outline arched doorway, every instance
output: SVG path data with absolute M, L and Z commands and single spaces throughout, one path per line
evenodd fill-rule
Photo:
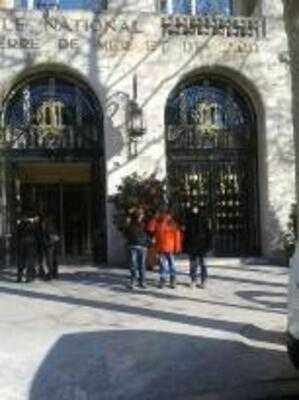
M 207 218 L 212 236 L 211 247 L 214 255 L 224 256 L 253 255 L 259 253 L 259 231 L 257 153 L 256 119 L 254 110 L 249 99 L 242 90 L 224 78 L 212 75 L 205 75 L 192 78 L 182 83 L 169 97 L 166 108 L 166 141 L 169 199 L 182 221 L 191 216 L 192 223 L 200 224 L 200 218 Z
M 29 77 L 15 86 L 6 99 L 3 122 L 5 139 L 8 144 L 6 152 L 8 179 L 8 208 L 10 231 L 13 232 L 18 209 L 38 208 L 49 215 L 54 219 L 61 236 L 61 254 L 64 259 L 87 259 L 92 258 L 103 262 L 106 257 L 105 194 L 105 170 L 102 110 L 98 100 L 91 89 L 83 81 L 68 75 L 56 74 L 51 71 Z

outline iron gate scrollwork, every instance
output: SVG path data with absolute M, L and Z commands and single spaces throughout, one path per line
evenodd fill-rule
M 28 209 L 37 207 L 44 212 L 54 216 L 56 224 L 60 229 L 62 240 L 67 231 L 78 221 L 77 226 L 83 226 L 78 216 L 83 215 L 84 222 L 83 233 L 69 234 L 70 239 L 75 238 L 79 244 L 77 253 L 83 254 L 80 249 L 82 235 L 86 235 L 86 255 L 92 249 L 93 257 L 97 262 L 105 260 L 106 256 L 105 169 L 102 108 L 96 96 L 86 83 L 72 76 L 46 71 L 37 75 L 34 74 L 15 86 L 5 100 L 3 110 L 2 133 L 6 148 L 2 152 L 12 167 L 6 170 L 9 176 L 7 210 L 8 230 L 13 231 L 16 224 L 17 209 L 21 208 Z M 36 171 L 39 179 L 35 180 L 34 171 Z M 72 202 L 72 194 L 78 201 Z M 55 169 L 55 162 L 61 170 Z
M 82 84 L 47 74 L 45 77 L 34 78 L 16 87 L 10 94 L 7 100 L 4 115 L 4 133 L 6 142 L 11 144 L 11 150 L 25 150 L 34 154 L 43 152 L 49 154 L 70 153 L 89 154 L 100 150 L 99 130 L 102 122 L 102 116 L 101 109 L 97 106 L 98 102 L 91 91 Z
M 242 255 L 257 254 L 259 248 L 258 225 L 257 162 L 255 116 L 249 101 L 235 88 L 221 79 L 211 78 L 198 80 L 184 85 L 171 96 L 168 102 L 166 112 L 167 154 L 169 193 L 170 203 L 183 222 L 191 212 L 193 224 L 200 224 L 200 218 L 207 218 L 212 236 L 211 249 L 215 255 Z

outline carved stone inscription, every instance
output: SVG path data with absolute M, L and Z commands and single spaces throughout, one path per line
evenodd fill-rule
M 137 20 L 132 20 L 128 21 L 124 18 L 102 18 L 98 17 L 93 19 L 87 18 L 68 18 L 62 14 L 48 15 L 46 12 L 39 20 L 39 30 L 46 32 L 59 32 L 63 31 L 73 33 L 95 32 L 99 34 L 116 33 L 138 34 L 143 32 L 139 26 Z M 6 18 L 8 17 L 0 17 L 0 32 L 7 33 L 11 33 L 16 32 L 21 33 L 25 33 L 33 27 L 32 21 L 24 17 Z
M 182 17 L 178 16 L 169 16 L 161 19 L 162 36 L 181 35 L 206 36 L 239 37 L 253 37 L 259 39 L 266 36 L 266 22 L 265 18 L 226 17 L 224 16 L 205 16 L 201 17 L 193 16 L 186 16 Z
M 50 41 L 60 51 L 83 48 L 87 36 L 91 37 L 89 44 L 95 49 L 113 56 L 123 52 L 136 51 L 160 54 L 194 53 L 201 49 L 203 35 L 224 36 L 225 40 L 216 45 L 225 53 L 249 53 L 257 50 L 257 38 L 264 34 L 264 23 L 262 19 L 214 17 L 163 17 L 161 21 L 162 31 L 158 37 L 151 33 L 146 33 L 146 29 L 139 21 L 122 17 L 116 17 L 98 16 L 94 18 L 70 18 L 61 13 L 40 14 L 39 18 L 30 20 L 25 17 L 0 17 L 0 49 L 10 49 L 33 50 L 44 49 L 46 44 Z M 95 33 L 89 36 L 84 33 Z M 177 35 L 182 36 L 176 39 Z M 160 19 L 156 20 L 158 24 Z

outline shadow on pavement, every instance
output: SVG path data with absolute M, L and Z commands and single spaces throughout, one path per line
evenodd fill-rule
M 285 293 L 258 291 L 253 290 L 250 290 L 246 291 L 236 291 L 235 294 L 240 297 L 249 301 L 258 304 L 274 309 L 286 309 L 287 305 L 287 301 L 281 302 L 279 302 L 275 301 L 276 298 L 281 299 L 281 298 L 285 298 Z M 269 300 L 265 300 L 264 298 L 269 298 L 273 300 L 273 301 Z
M 6 269 L 3 268 L 2 270 L 0 267 L 0 281 L 7 282 L 16 282 L 16 276 L 17 274 L 15 269 L 8 268 Z
M 285 353 L 246 346 L 237 342 L 155 331 L 139 330 L 92 332 L 63 335 L 51 349 L 41 364 L 32 382 L 29 400 L 167 400 L 216 399 L 228 400 L 271 399 L 271 395 L 289 394 L 279 380 L 280 378 L 293 372 L 296 387 L 299 391 L 299 383 L 288 361 Z M 278 379 L 278 386 L 274 383 Z
M 270 307 L 270 305 L 264 304 L 261 303 L 261 307 L 254 307 L 250 305 L 235 304 L 223 301 L 218 301 L 203 299 L 200 297 L 201 292 L 199 289 L 197 292 L 199 295 L 199 297 L 197 298 L 185 296 L 181 294 L 177 295 L 174 293 L 170 294 L 164 291 L 159 291 L 151 290 L 149 286 L 146 291 L 130 291 L 130 295 L 143 296 L 151 296 L 155 298 L 167 300 L 171 300 L 186 301 L 201 304 L 212 305 L 216 305 L 222 307 L 234 308 L 241 310 L 258 311 L 266 313 L 285 315 L 287 312 L 285 306 L 282 308 L 276 309 L 276 306 Z M 110 289 L 116 292 L 123 293 L 127 293 L 128 291 L 127 287 L 116 285 L 111 285 Z M 270 297 L 272 292 L 265 292 L 266 294 L 270 293 Z
M 125 282 L 128 280 L 129 271 L 123 268 L 120 272 L 112 271 L 108 268 L 100 268 L 95 271 L 85 270 L 83 265 L 82 270 L 70 273 L 66 271 L 66 267 L 60 275 L 62 280 L 70 281 L 71 282 L 80 280 L 80 283 L 85 284 L 93 284 L 102 282 L 105 276 L 106 283 L 118 281 Z M 221 270 L 236 270 L 236 267 L 231 268 L 226 266 L 216 267 L 209 267 L 209 276 L 210 280 L 217 280 L 225 282 L 232 282 L 250 284 L 260 286 L 264 286 L 286 288 L 287 284 L 285 283 L 276 282 L 238 277 L 234 277 L 229 274 L 227 276 L 216 274 Z M 12 282 L 16 280 L 16 273 L 15 269 L 0 269 L 0 280 Z M 188 267 L 178 270 L 178 280 L 180 276 L 188 276 Z M 156 283 L 158 280 L 158 272 L 157 276 Z M 242 271 L 246 271 L 243 268 Z
M 61 274 L 63 279 L 72 281 L 80 279 L 81 283 L 90 284 L 103 281 L 103 277 L 106 277 L 106 281 L 115 282 L 115 279 L 122 281 L 127 281 L 129 275 L 129 271 L 125 270 L 127 274 L 124 274 L 122 269 L 121 273 L 107 269 L 100 269 L 96 272 L 84 271 L 78 271 L 74 274 L 65 273 Z M 220 267 L 213 268 L 209 268 L 209 280 L 215 280 L 240 283 L 251 284 L 259 286 L 264 286 L 273 287 L 286 288 L 286 283 L 273 282 L 269 281 L 262 280 L 250 279 L 238 277 L 233 277 L 228 274 L 228 276 L 224 276 L 215 274 L 215 271 L 219 271 Z M 188 268 L 184 272 L 178 271 L 178 281 L 181 276 L 188 276 Z M 158 282 L 158 272 L 155 282 Z
M 189 325 L 193 327 L 209 328 L 215 330 L 239 334 L 245 338 L 264 342 L 268 341 L 272 343 L 282 344 L 284 339 L 283 333 L 274 331 L 264 330 L 252 324 L 246 324 L 234 321 L 209 318 L 183 314 L 172 311 L 168 311 L 146 308 L 139 305 L 131 305 L 114 303 L 95 299 L 74 297 L 49 293 L 35 292 L 28 289 L 19 289 L 4 287 L 0 287 L 0 294 L 17 296 L 25 298 L 40 300 L 84 307 L 105 311 L 123 313 L 129 315 L 135 315 L 156 320 Z

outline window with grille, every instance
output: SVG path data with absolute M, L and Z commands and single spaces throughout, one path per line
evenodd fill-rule
M 106 0 L 16 0 L 16 8 L 23 9 L 52 9 L 73 10 L 78 9 L 98 11 L 105 10 L 107 9 L 107 4 Z
M 231 15 L 232 13 L 232 0 L 161 0 L 160 5 L 160 12 L 171 14 L 178 14 L 201 15 L 214 15 L 212 14 Z

